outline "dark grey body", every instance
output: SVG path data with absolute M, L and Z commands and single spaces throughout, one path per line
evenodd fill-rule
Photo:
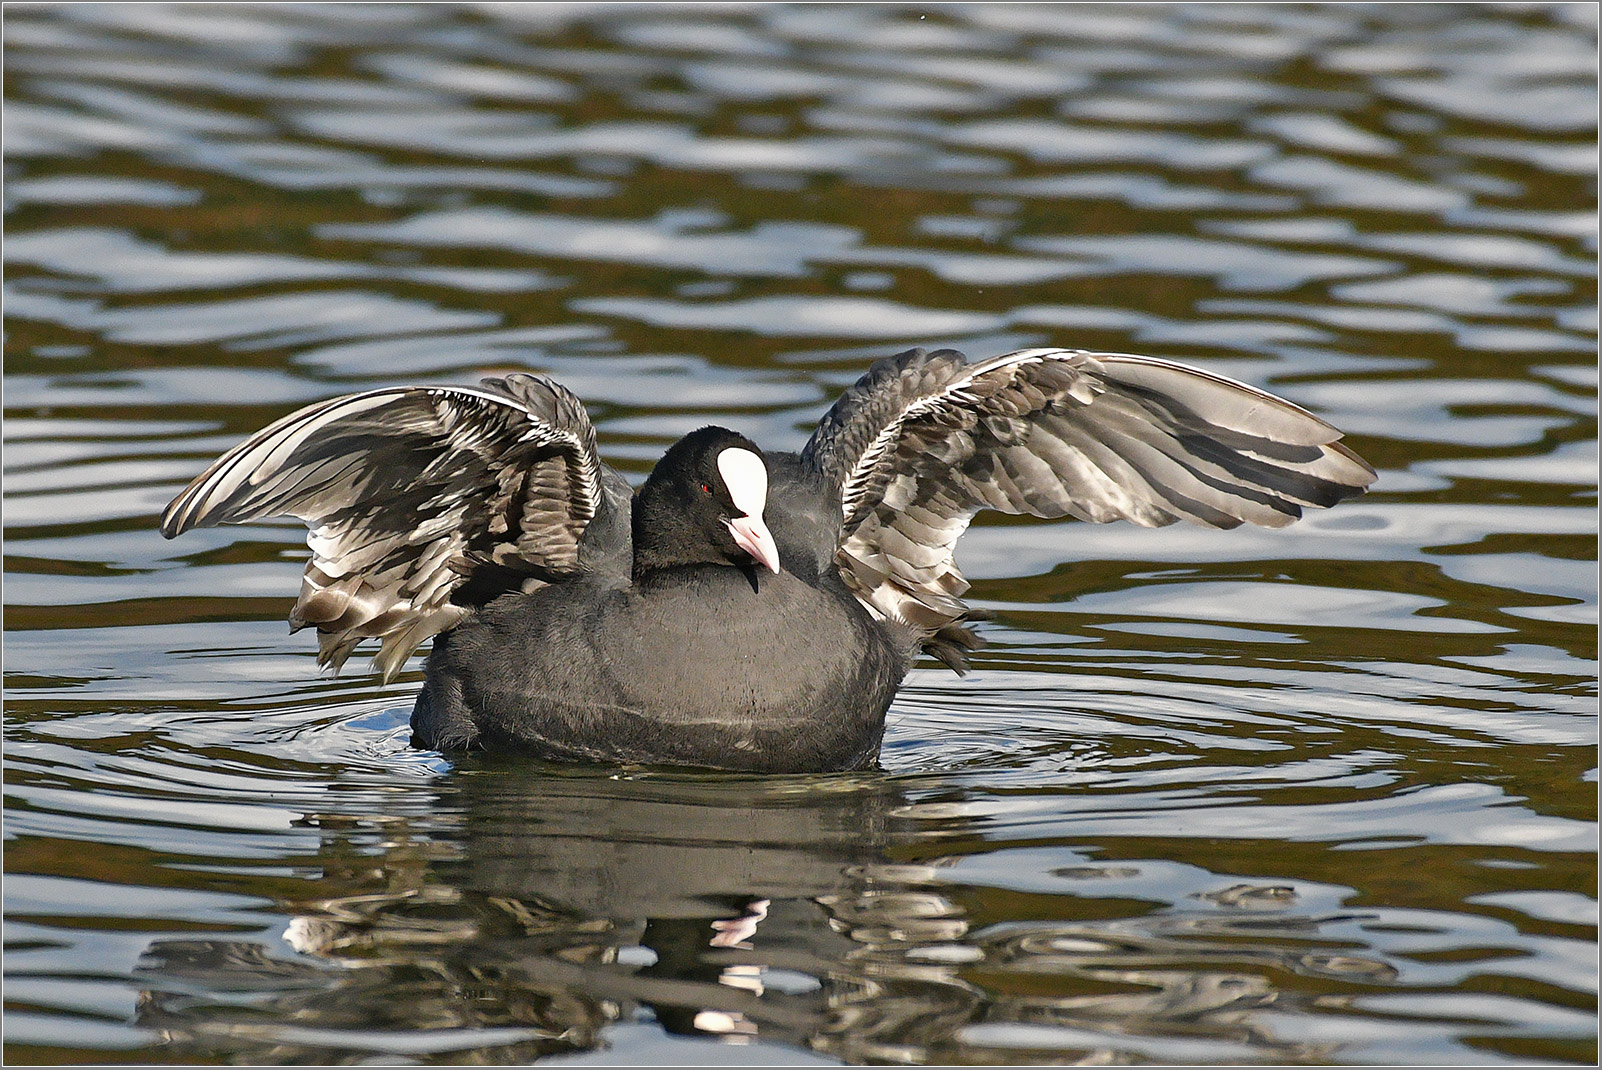
M 833 565 L 832 552 L 840 521 L 838 494 L 791 455 L 768 454 L 771 488 L 767 520 L 780 552 L 782 572 L 710 564 L 663 569 L 632 581 L 616 540 L 628 538 L 628 525 L 611 516 L 597 529 L 585 559 L 597 563 L 582 577 L 499 598 L 435 641 L 412 721 L 417 744 L 444 749 L 472 746 L 520 750 L 551 759 L 695 765 L 768 772 L 863 768 L 875 763 L 891 699 L 915 659 L 918 637 L 911 629 L 875 620 L 845 586 Z
M 1364 491 L 1376 475 L 1330 425 L 1285 400 L 1211 373 L 1150 357 L 1050 349 L 1020 350 L 971 364 L 958 351 L 916 349 L 879 360 L 829 408 L 800 455 L 769 453 L 726 427 L 704 426 L 670 445 L 638 493 L 599 460 L 594 429 L 579 398 L 546 377 L 517 372 L 470 388 L 396 386 L 333 399 L 287 415 L 220 457 L 166 507 L 160 529 L 169 539 L 191 528 L 291 514 L 316 532 L 291 624 L 318 627 L 319 664 L 338 668 L 364 638 L 382 641 L 375 665 L 388 681 L 422 641 L 437 636 L 412 720 L 417 745 L 449 750 L 478 746 L 520 749 L 554 758 L 798 771 L 853 768 L 873 763 L 892 696 L 920 649 L 961 673 L 980 644 L 953 545 L 979 510 L 1088 521 L 1278 527 Z

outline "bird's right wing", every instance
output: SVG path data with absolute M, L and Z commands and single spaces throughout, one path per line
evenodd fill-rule
M 294 626 L 315 625 L 320 633 L 319 663 L 339 667 L 363 637 L 383 640 L 375 665 L 388 681 L 420 642 L 456 623 L 466 611 L 450 598 L 467 581 L 490 570 L 545 583 L 578 571 L 580 538 L 599 512 L 619 505 L 608 498 L 591 423 L 579 399 L 548 378 L 520 373 L 483 381 L 478 388 L 411 387 L 384 389 L 329 400 L 288 415 L 223 455 L 167 506 L 160 527 L 168 539 L 192 528 L 288 515 L 305 520 L 312 553 L 290 621 Z

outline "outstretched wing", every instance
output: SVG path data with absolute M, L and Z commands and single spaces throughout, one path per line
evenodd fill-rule
M 468 579 L 488 573 L 545 583 L 578 570 L 581 537 L 599 513 L 618 504 L 609 501 L 591 424 L 578 398 L 545 377 L 515 374 L 470 388 L 413 387 L 384 389 L 333 399 L 290 414 L 223 455 L 167 506 L 160 527 L 167 539 L 193 528 L 289 515 L 307 522 L 312 553 L 290 621 L 296 627 L 315 624 L 320 634 L 319 662 L 339 668 L 362 638 L 379 637 L 383 643 L 374 664 L 388 681 L 422 641 L 456 623 L 466 611 L 450 598 Z
M 802 454 L 839 485 L 844 515 L 835 559 L 847 583 L 871 611 L 936 635 L 968 615 L 960 597 L 968 586 L 953 561 L 954 544 L 979 510 L 1161 526 L 1183 520 L 1223 529 L 1249 522 L 1276 528 L 1293 522 L 1305 507 L 1326 507 L 1365 490 L 1376 474 L 1339 440 L 1341 432 L 1292 403 L 1232 380 L 1173 362 L 1129 355 L 1034 348 L 968 365 L 956 351 L 913 351 L 879 361 L 826 415 Z

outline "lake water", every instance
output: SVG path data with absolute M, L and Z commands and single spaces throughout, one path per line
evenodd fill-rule
M 5 10 L 5 1051 L 8 1062 L 990 1062 L 1591 1063 L 1596 1062 L 1596 8 L 1591 5 L 748 7 L 66 5 Z M 354 661 L 338 679 L 316 673 L 313 641 L 284 627 L 306 551 L 293 523 L 158 536 L 158 510 L 217 453 L 296 406 L 384 384 L 459 383 L 518 367 L 550 372 L 589 401 L 605 456 L 636 480 L 681 432 L 721 421 L 774 448 L 797 448 L 834 395 L 877 357 L 914 345 L 953 345 L 977 357 L 1040 344 L 1184 359 L 1273 390 L 1328 417 L 1381 473 L 1371 494 L 1278 532 L 980 520 L 959 548 L 976 603 L 999 612 L 969 678 L 921 666 L 891 711 L 880 772 L 804 777 L 748 777 L 447 759 L 407 746 L 418 663 L 386 689 Z

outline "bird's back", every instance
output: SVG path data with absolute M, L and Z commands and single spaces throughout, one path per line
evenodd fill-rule
M 913 657 L 912 641 L 882 627 L 832 576 L 815 585 L 791 573 L 704 566 L 662 570 L 624 588 L 593 580 L 573 581 L 499 599 L 439 641 L 427 662 L 428 682 L 413 721 L 423 746 L 461 745 L 468 734 L 490 748 L 515 748 L 551 758 L 656 764 L 686 764 L 769 771 L 858 767 L 871 764 L 879 746 L 885 712 Z

